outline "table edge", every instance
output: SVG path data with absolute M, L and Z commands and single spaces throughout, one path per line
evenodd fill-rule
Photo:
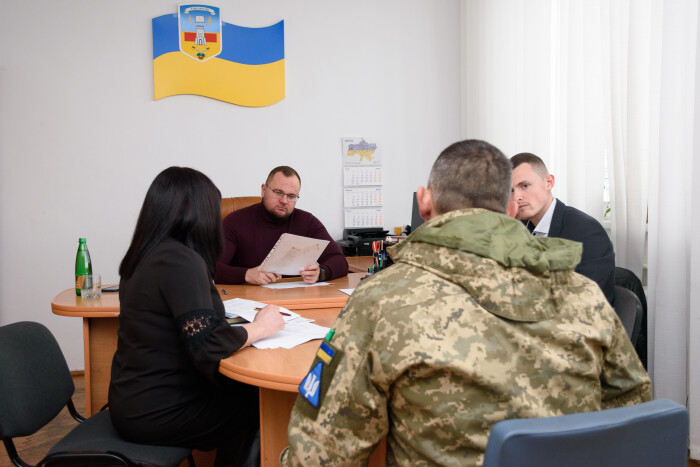
M 238 367 L 235 371 L 223 365 L 223 359 L 219 367 L 219 372 L 223 375 L 231 379 L 248 384 L 269 389 L 278 390 L 288 392 L 298 392 L 298 387 L 303 378 L 283 377 L 279 375 L 275 375 L 275 381 L 265 373 L 243 370 L 242 372 Z

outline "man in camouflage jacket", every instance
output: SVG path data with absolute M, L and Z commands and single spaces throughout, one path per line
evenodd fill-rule
M 620 322 L 595 282 L 573 271 L 581 256 L 581 244 L 558 238 L 533 237 L 520 222 L 504 214 L 510 192 L 510 163 L 496 148 L 481 141 L 458 142 L 444 150 L 433 167 L 428 187 L 417 190 L 422 216 L 430 220 L 390 252 L 396 264 L 359 284 L 334 324 L 336 337 L 326 345 L 317 386 L 310 385 L 306 377 L 291 416 L 288 433 L 290 446 L 281 456 L 282 465 L 362 465 L 382 438 L 387 437 L 387 465 L 481 465 L 491 425 L 503 419 L 553 416 L 630 405 L 651 400 L 650 382 Z

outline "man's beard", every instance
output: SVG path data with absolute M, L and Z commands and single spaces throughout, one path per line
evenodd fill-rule
M 292 215 L 292 211 L 288 212 L 283 213 L 285 214 L 280 214 L 277 210 L 273 208 L 271 212 L 269 209 L 266 209 L 269 214 L 273 217 L 279 220 L 285 220 Z

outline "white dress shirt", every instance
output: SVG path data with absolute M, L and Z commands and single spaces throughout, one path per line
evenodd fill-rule
M 544 237 L 548 237 L 548 235 L 553 215 L 554 210 L 557 200 L 554 198 L 548 209 L 540 221 L 535 227 L 532 232 L 533 236 Z

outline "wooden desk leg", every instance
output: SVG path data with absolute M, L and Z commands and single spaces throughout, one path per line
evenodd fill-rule
M 287 429 L 293 407 L 297 397 L 297 393 L 260 388 L 260 425 L 261 447 L 261 467 L 279 465 L 279 456 L 284 448 L 288 445 Z M 370 457 L 368 466 L 381 467 L 385 466 L 386 448 L 386 441 L 384 438 L 375 449 Z
M 84 383 L 85 405 L 85 416 L 89 417 L 93 414 L 92 407 L 92 375 L 90 361 L 90 343 L 89 322 L 89 318 L 83 318 L 84 355 Z
M 260 388 L 260 424 L 261 446 L 261 467 L 279 465 L 279 456 L 283 449 L 288 445 L 287 430 L 292 409 L 296 400 L 297 393 L 291 392 L 274 390 L 265 388 Z
M 117 347 L 117 332 L 119 325 L 118 317 L 112 318 L 83 318 L 85 373 L 85 383 L 86 415 L 90 416 L 98 411 L 107 403 L 112 359 Z

